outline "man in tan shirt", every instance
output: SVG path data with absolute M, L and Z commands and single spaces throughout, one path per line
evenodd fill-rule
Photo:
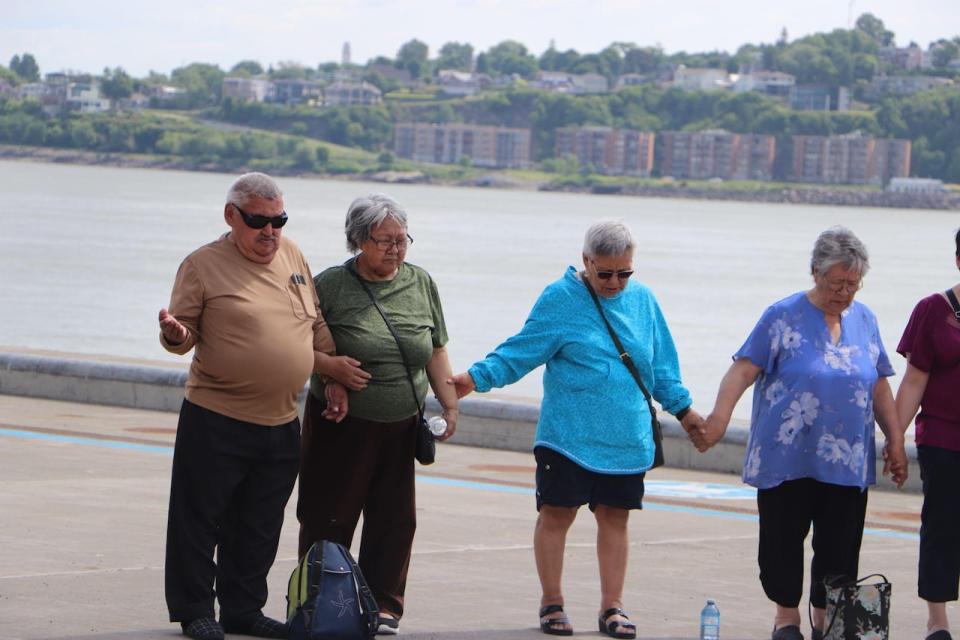
M 300 250 L 280 231 L 287 220 L 282 194 L 272 178 L 258 172 L 240 176 L 228 190 L 223 216 L 231 231 L 187 256 L 178 270 L 169 308 L 160 310 L 161 345 L 178 355 L 194 350 L 178 427 L 173 464 L 166 547 L 165 592 L 171 621 L 181 623 L 184 634 L 196 640 L 221 640 L 226 632 L 285 639 L 287 626 L 262 614 L 267 598 L 267 574 L 276 556 L 285 507 L 297 477 L 300 433 L 297 398 L 312 370 L 336 379 L 356 390 L 364 387 L 369 376 L 350 358 L 334 356 L 334 342 L 321 315 L 309 268 Z M 346 415 L 346 393 L 341 385 L 330 385 L 330 416 L 338 421 Z M 220 603 L 220 623 L 214 616 L 214 598 Z

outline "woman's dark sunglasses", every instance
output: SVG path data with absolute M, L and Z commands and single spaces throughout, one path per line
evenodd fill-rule
M 627 280 L 633 275 L 634 271 L 630 270 L 626 271 L 619 271 L 615 272 L 611 271 L 599 271 L 599 269 L 596 273 L 597 277 L 601 280 L 608 280 L 615 275 L 620 280 Z
M 245 212 L 238 206 L 233 204 L 234 208 L 239 212 L 245 224 L 252 229 L 262 229 L 269 224 L 275 229 L 283 227 L 289 218 L 284 210 L 279 216 L 265 216 L 257 214 L 249 214 Z

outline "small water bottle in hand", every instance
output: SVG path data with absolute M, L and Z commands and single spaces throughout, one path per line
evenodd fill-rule
M 719 640 L 720 634 L 720 613 L 713 599 L 708 599 L 700 615 L 700 640 Z
M 431 433 L 436 437 L 443 436 L 446 432 L 448 426 L 446 420 L 441 416 L 433 416 L 427 420 L 428 427 Z

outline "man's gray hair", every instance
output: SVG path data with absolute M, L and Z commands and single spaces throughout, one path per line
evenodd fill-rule
M 824 275 L 833 267 L 839 264 L 848 269 L 858 272 L 862 278 L 869 269 L 869 256 L 866 248 L 853 232 L 842 226 L 834 226 L 822 232 L 818 237 L 814 245 L 811 257 L 811 274 L 816 275 Z
M 388 196 L 381 194 L 372 194 L 355 199 L 349 206 L 345 222 L 346 245 L 350 252 L 356 254 L 360 249 L 362 243 L 370 239 L 371 229 L 388 218 L 392 218 L 405 229 L 407 228 L 407 214 L 401 205 Z
M 628 252 L 632 252 L 636 243 L 629 228 L 622 220 L 604 220 L 594 224 L 586 231 L 583 248 L 583 253 L 590 258 L 595 258 L 599 256 L 620 256 Z
M 258 197 L 269 200 L 279 200 L 283 195 L 277 183 L 268 175 L 258 172 L 251 172 L 239 176 L 229 188 L 226 197 L 226 202 L 241 207 L 245 206 L 251 198 Z

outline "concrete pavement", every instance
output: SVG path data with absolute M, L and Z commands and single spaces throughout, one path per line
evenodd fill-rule
M 0 395 L 0 638 L 60 638 L 171 639 L 179 637 L 179 627 L 168 623 L 163 598 L 163 554 L 169 474 L 177 414 Z M 418 468 L 418 527 L 401 635 L 415 640 L 436 638 L 509 640 L 542 638 L 536 626 L 539 592 L 531 546 L 535 517 L 532 454 L 443 444 L 436 465 Z M 631 554 L 624 605 L 638 625 L 640 638 L 696 638 L 699 611 L 707 597 L 716 598 L 722 614 L 721 634 L 724 639 L 769 638 L 773 609 L 758 585 L 756 562 L 757 528 L 753 493 L 733 475 L 665 468 L 649 473 L 645 509 L 631 517 Z M 892 634 L 897 638 L 922 637 L 927 610 L 916 596 L 917 532 L 921 497 L 896 491 L 873 491 L 871 495 L 861 561 L 861 575 L 882 571 L 893 583 Z M 567 608 L 578 636 L 598 637 L 596 619 L 599 595 L 593 517 L 584 509 L 568 536 L 564 583 Z M 296 561 L 296 523 L 293 500 L 288 507 L 278 559 L 270 577 L 271 596 L 265 613 L 282 618 L 287 578 Z M 955 603 L 948 608 L 953 621 L 960 621 Z

